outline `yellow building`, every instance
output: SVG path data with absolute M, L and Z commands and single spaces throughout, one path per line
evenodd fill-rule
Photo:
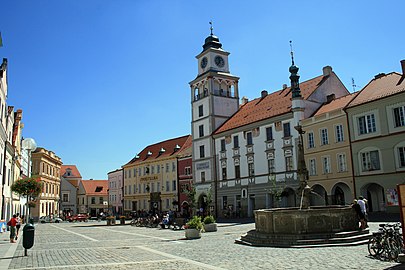
M 165 211 L 177 209 L 178 205 L 178 179 L 177 162 L 178 152 L 190 136 L 188 135 L 150 145 L 145 148 L 129 162 L 122 166 L 124 173 L 124 212 L 128 214 L 132 211 Z
M 350 148 L 350 142 L 346 115 L 343 108 L 354 98 L 355 94 L 350 94 L 340 98 L 331 100 L 330 102 L 322 106 L 312 117 L 302 120 L 302 125 L 305 132 L 304 143 L 305 160 L 309 175 L 308 183 L 318 195 L 311 196 L 311 205 L 346 204 L 350 204 L 354 197 L 354 189 L 352 169 L 352 164 Z
M 36 221 L 39 217 L 43 216 L 52 215 L 50 214 L 56 215 L 59 213 L 60 185 L 60 171 L 62 163 L 61 158 L 55 155 L 55 153 L 47 150 L 43 148 L 37 148 L 32 154 L 32 175 L 39 175 L 42 185 L 42 191 L 36 200 L 36 206 L 33 208 L 31 208 L 31 215 Z

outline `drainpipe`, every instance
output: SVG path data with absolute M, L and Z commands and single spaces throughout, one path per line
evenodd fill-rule
M 356 187 L 356 185 L 354 175 L 354 168 L 353 159 L 354 159 L 353 155 L 351 139 L 350 124 L 348 114 L 346 110 L 346 108 L 344 108 L 343 111 L 345 112 L 346 116 L 348 135 L 350 152 L 351 162 L 352 178 L 353 186 L 354 198 L 357 198 Z

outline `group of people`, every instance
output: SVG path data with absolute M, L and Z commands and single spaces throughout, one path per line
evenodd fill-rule
M 18 238 L 19 233 L 22 221 L 22 218 L 21 218 L 19 213 L 17 213 L 12 216 L 12 217 L 7 223 L 8 227 L 9 225 L 10 235 L 10 243 L 16 243 L 16 241 Z
M 358 199 L 354 199 L 352 206 L 356 213 L 360 223 L 360 229 L 365 229 L 368 227 L 367 223 L 368 219 L 367 210 L 367 201 L 364 197 L 360 196 L 359 197 Z

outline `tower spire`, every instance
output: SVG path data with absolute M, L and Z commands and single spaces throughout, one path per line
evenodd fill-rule
M 213 36 L 213 24 L 212 20 L 209 22 L 210 26 L 210 35 Z
M 292 64 L 289 69 L 290 73 L 291 73 L 290 77 L 292 94 L 292 98 L 302 98 L 299 86 L 299 80 L 300 76 L 298 75 L 298 71 L 299 69 L 296 65 L 295 67 L 294 58 L 292 47 L 292 41 L 290 41 L 290 44 Z

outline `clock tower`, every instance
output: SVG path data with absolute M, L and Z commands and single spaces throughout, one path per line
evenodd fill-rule
M 239 108 L 238 78 L 230 73 L 229 66 L 228 57 L 230 53 L 223 50 L 219 38 L 213 35 L 211 26 L 211 33 L 205 40 L 202 52 L 196 56 L 198 64 L 198 74 L 196 78 L 189 83 L 191 88 L 192 120 L 191 125 L 192 129 L 193 151 L 193 177 L 196 187 L 198 208 L 205 208 L 203 197 L 211 191 L 214 199 L 215 185 L 217 178 L 216 171 L 218 167 L 216 159 L 215 147 L 212 135 L 216 129 L 232 116 Z

